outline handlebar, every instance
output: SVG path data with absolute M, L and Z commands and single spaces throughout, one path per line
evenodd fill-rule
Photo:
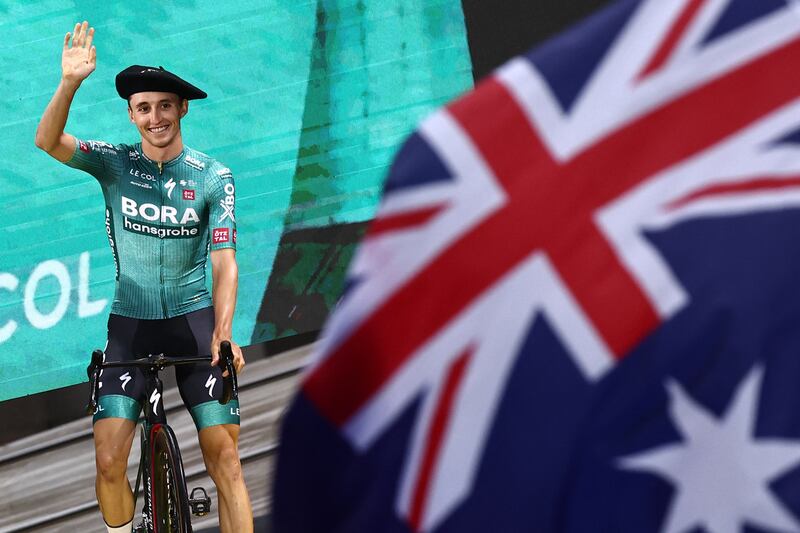
M 87 414 L 95 414 L 97 407 L 98 386 L 100 373 L 104 368 L 125 367 L 135 367 L 144 368 L 156 373 L 169 366 L 212 361 L 211 356 L 173 357 L 168 357 L 163 354 L 153 354 L 147 357 L 133 360 L 104 362 L 105 355 L 102 350 L 94 350 L 87 369 L 90 385 L 90 398 L 86 408 Z M 232 399 L 238 399 L 238 385 L 231 344 L 227 341 L 222 341 L 220 345 L 220 363 L 224 364 L 224 370 L 228 373 L 223 378 L 223 391 L 219 403 L 225 405 Z

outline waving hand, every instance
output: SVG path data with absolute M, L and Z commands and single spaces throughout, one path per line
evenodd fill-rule
M 96 50 L 92 43 L 94 35 L 94 28 L 88 28 L 88 22 L 76 24 L 73 33 L 67 33 L 64 38 L 62 54 L 62 78 L 37 127 L 35 145 L 63 163 L 68 161 L 75 151 L 76 141 L 73 136 L 64 132 L 69 110 L 74 96 L 83 81 L 96 69 Z
M 94 28 L 89 28 L 87 20 L 82 23 L 76 24 L 72 34 L 68 32 L 65 37 L 62 55 L 62 77 L 71 82 L 80 83 L 85 79 L 95 70 L 96 64 L 96 48 L 92 44 L 94 33 Z M 70 46 L 70 38 L 72 42 Z

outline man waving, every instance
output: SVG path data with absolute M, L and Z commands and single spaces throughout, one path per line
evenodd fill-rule
M 116 92 L 127 101 L 128 116 L 141 137 L 140 143 L 116 145 L 101 141 L 79 140 L 64 131 L 71 103 L 82 82 L 96 69 L 94 31 L 85 21 L 65 36 L 62 57 L 62 78 L 41 119 L 36 134 L 36 145 L 59 161 L 91 174 L 100 184 L 105 202 L 105 223 L 116 268 L 115 294 L 108 323 L 107 360 L 126 360 L 157 352 L 173 356 L 211 355 L 214 361 L 209 365 L 182 365 L 175 371 L 182 399 L 194 418 L 206 467 L 218 490 L 221 532 L 252 532 L 252 512 L 238 457 L 239 407 L 217 403 L 222 391 L 221 371 L 217 365 L 219 342 L 231 339 L 238 275 L 236 259 L 235 186 L 231 171 L 216 160 L 183 144 L 180 120 L 187 114 L 189 100 L 205 98 L 207 93 L 161 67 L 132 65 L 116 76 Z M 96 495 L 109 532 L 131 532 L 134 512 L 132 493 L 125 471 L 144 392 L 144 376 L 132 369 L 106 369 L 101 376 L 99 408 L 93 420 L 97 470 Z M 209 249 L 212 263 L 212 294 L 206 290 L 205 269 Z M 240 348 L 232 342 L 237 371 L 245 365 Z

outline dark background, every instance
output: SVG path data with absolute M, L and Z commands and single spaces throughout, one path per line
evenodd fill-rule
M 603 6 L 610 4 L 610 0 L 501 0 L 494 2 L 483 0 L 461 0 L 466 21 L 469 45 L 473 66 L 473 74 L 476 82 L 509 59 L 527 50 Z

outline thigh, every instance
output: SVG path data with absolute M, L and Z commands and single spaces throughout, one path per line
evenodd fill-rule
M 109 368 L 101 370 L 98 386 L 98 408 L 94 415 L 94 422 L 109 418 L 121 418 L 132 421 L 137 421 L 145 386 L 143 373 L 138 368 Z M 108 340 L 104 354 L 104 361 L 120 361 L 132 359 L 139 356 L 136 352 L 140 326 L 139 320 L 111 314 L 109 318 L 108 327 Z
M 222 395 L 223 383 L 222 372 L 218 365 L 212 367 L 209 363 L 176 366 L 176 376 L 182 399 L 189 410 L 199 431 L 205 428 L 223 424 L 239 425 L 239 406 L 236 400 L 222 406 L 218 401 Z M 213 308 L 207 308 L 184 315 L 186 336 L 185 343 L 186 351 L 180 355 L 210 355 L 210 345 L 214 324 Z

